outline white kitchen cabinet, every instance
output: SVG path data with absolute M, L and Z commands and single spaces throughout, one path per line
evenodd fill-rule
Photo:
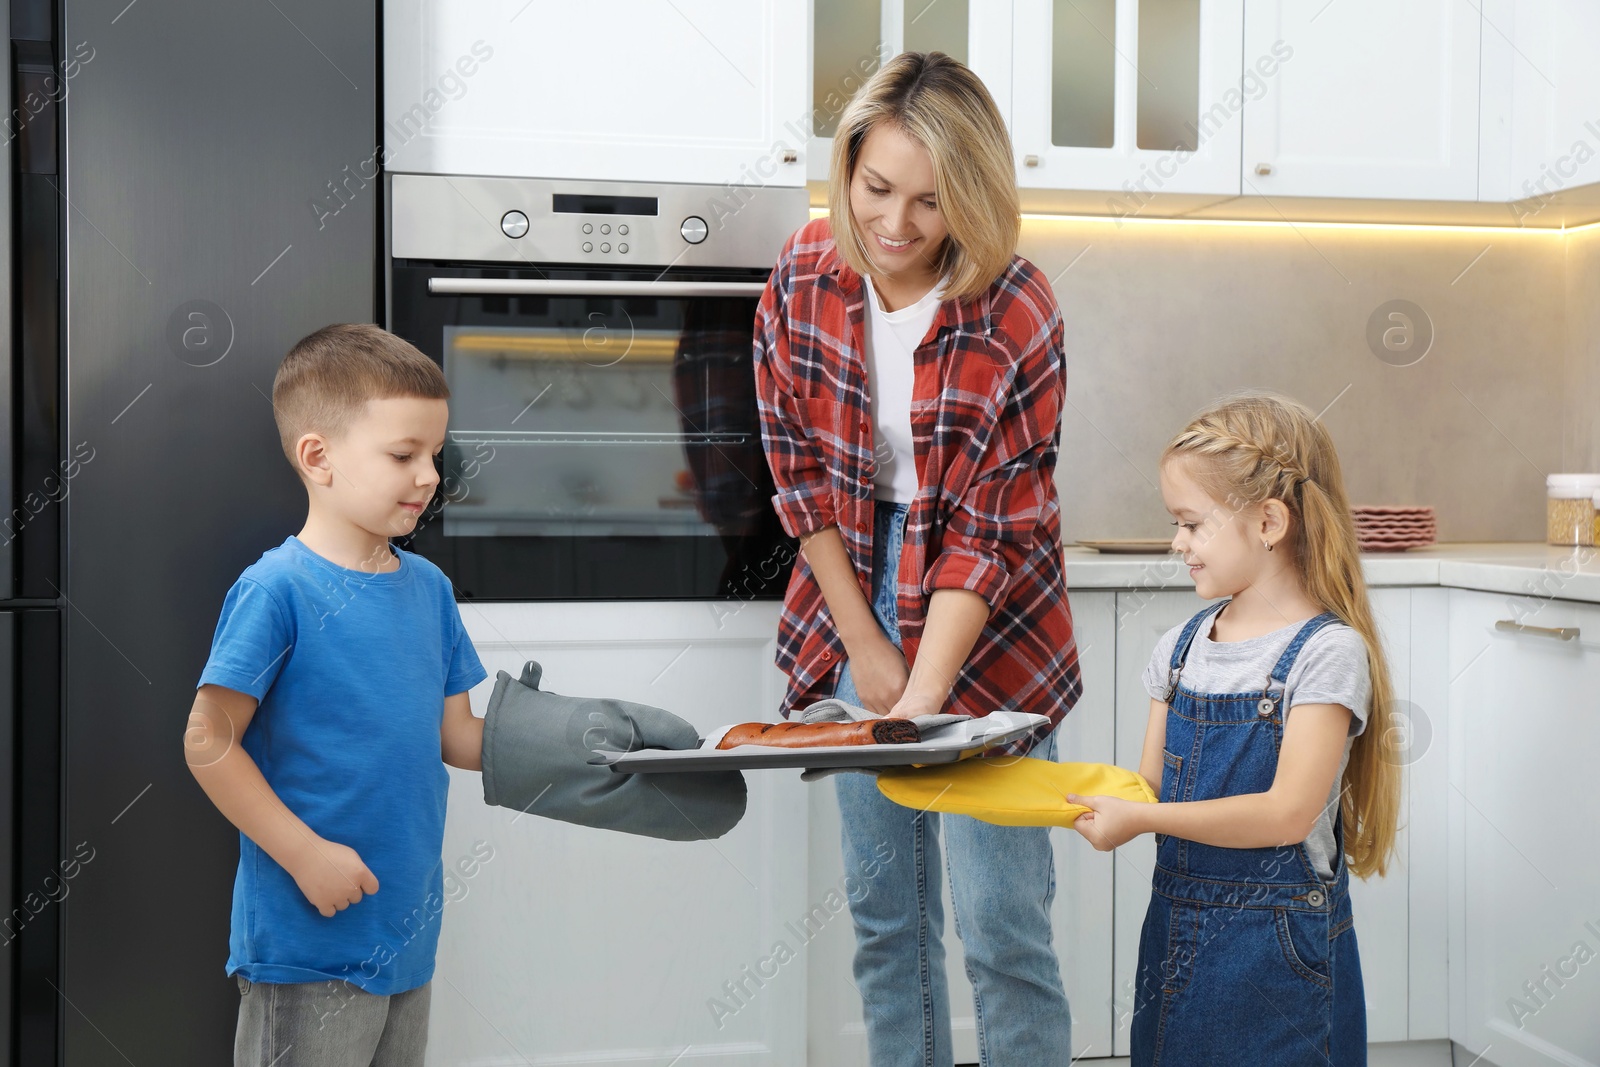
M 1181 4 L 1134 0 L 1014 0 L 1012 34 L 1012 132 L 1020 185 L 1025 189 L 1106 190 L 1120 194 L 1106 199 L 1110 214 L 1132 214 L 1157 192 L 1238 195 L 1242 73 L 1241 34 L 1244 0 L 1205 0 Z M 1252 70 L 1252 85 L 1269 86 L 1272 79 Z M 1264 69 L 1278 65 L 1269 52 Z
M 1071 830 L 1053 830 L 1057 887 L 1052 909 L 1056 949 L 1072 1014 L 1074 1057 L 1109 1056 L 1113 1023 L 1111 1002 L 1112 932 L 1106 920 L 1112 908 L 1114 854 L 1097 852 Z M 1115 593 L 1092 591 L 1069 593 L 1085 693 L 1057 731 L 1058 761 L 1112 762 L 1114 738 Z M 809 946 L 810 1063 L 830 1067 L 864 1067 L 869 1063 L 859 995 L 850 978 L 854 939 L 847 911 L 831 922 Z M 811 792 L 810 899 L 818 899 L 843 878 L 838 807 L 832 787 L 824 784 Z M 977 1063 L 978 1054 L 972 996 L 954 926 L 948 883 L 944 878 L 945 944 L 955 1063 Z
M 1403 769 L 1400 826 L 1388 872 L 1382 878 L 1350 878 L 1350 891 L 1363 979 L 1369 1042 L 1399 1042 L 1409 1038 L 1410 914 L 1409 804 L 1413 791 L 1409 768 Z M 1411 590 L 1406 588 L 1376 588 L 1368 591 L 1387 662 L 1397 706 L 1402 715 L 1409 715 L 1414 703 L 1411 698 Z M 1404 731 L 1398 721 L 1391 729 Z
M 1450 1038 L 1501 1067 L 1600 1062 L 1600 1026 L 1596 1026 L 1597 984 L 1600 978 L 1600 853 L 1594 846 L 1600 803 L 1585 764 L 1600 747 L 1600 605 L 1452 589 L 1450 635 L 1449 813 L 1451 837 Z M 1560 630 L 1576 631 L 1573 639 L 1560 640 Z M 1502 622 L 1531 629 L 1501 629 Z
M 542 0 L 470 5 L 440 0 L 384 0 L 384 169 L 395 172 L 643 182 L 803 186 L 807 154 L 809 6 L 784 0 L 678 0 L 672 3 L 587 4 Z
M 1480 134 L 1480 198 L 1486 201 L 1517 201 L 1510 214 L 1517 224 L 1550 225 L 1550 219 L 1542 217 L 1551 197 L 1575 186 L 1600 181 L 1600 66 L 1593 62 L 1593 47 L 1600 38 L 1600 7 L 1591 0 L 1483 0 L 1482 107 Z
M 1458 200 L 1476 200 L 1478 192 L 1479 67 L 1481 18 L 1476 0 L 1339 0 L 1333 3 L 1307 3 L 1300 0 L 1246 0 L 1243 49 L 1246 61 L 1263 54 L 1284 54 L 1269 91 L 1243 105 L 1243 195 Z
M 844 107 L 865 81 L 885 61 L 904 51 L 941 51 L 968 65 L 984 83 L 1003 117 L 1010 114 L 1011 2 L 1002 0 L 812 0 L 811 135 L 806 178 L 820 182 L 827 181 L 833 135 Z
M 1450 886 L 1448 847 L 1449 755 L 1449 590 L 1438 587 L 1410 588 L 1409 675 L 1405 688 L 1400 687 L 1398 663 L 1394 665 L 1397 698 L 1405 700 L 1402 720 L 1397 725 L 1405 774 L 1402 856 L 1409 888 L 1407 1015 L 1407 1037 L 1412 1041 L 1442 1040 L 1448 1037 L 1448 905 Z
M 720 840 L 674 843 L 566 824 L 483 804 L 479 774 L 452 770 L 444 860 L 493 852 L 445 911 L 432 998 L 429 1064 L 709 1064 L 731 1067 L 804 1067 L 808 951 L 795 933 L 812 903 L 806 896 L 806 788 L 795 772 L 748 773 L 749 805 L 743 821 Z M 497 671 L 516 676 L 527 659 L 543 664 L 543 688 L 563 694 L 622 698 L 669 709 L 701 728 L 775 716 L 784 678 L 772 663 L 778 603 L 461 604 L 463 622 L 491 677 L 471 693 L 474 710 L 482 714 Z
M 1395 860 L 1386 877 L 1364 881 L 1352 878 L 1352 898 L 1366 997 L 1370 1042 L 1404 1041 L 1414 1036 L 1411 1032 L 1408 1007 L 1412 971 L 1410 919 L 1412 889 L 1408 873 L 1409 831 L 1401 829 Z M 1198 611 L 1208 603 L 1189 591 L 1156 591 L 1145 589 L 1118 594 L 1116 763 L 1129 768 L 1138 768 L 1149 711 L 1149 698 L 1141 679 L 1160 636 Z M 1153 837 L 1145 835 L 1116 850 L 1120 858 L 1115 875 L 1114 1001 L 1116 1013 L 1115 1055 L 1127 1055 L 1134 998 L 1139 937 L 1149 900 L 1156 850 Z M 1381 588 L 1369 591 L 1398 696 L 1408 699 L 1412 691 L 1411 589 Z M 1442 971 L 1444 944 L 1442 928 L 1431 942 L 1424 936 L 1420 955 L 1435 957 Z M 1419 959 L 1419 974 L 1430 979 L 1440 978 Z M 1404 801 L 1409 805 L 1413 789 L 1408 771 Z M 1437 907 L 1443 912 L 1443 885 L 1436 885 Z

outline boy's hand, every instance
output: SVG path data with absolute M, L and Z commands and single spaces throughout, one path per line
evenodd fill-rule
M 326 918 L 379 891 L 379 882 L 355 850 L 338 843 L 319 838 L 309 843 L 290 873 L 309 902 Z

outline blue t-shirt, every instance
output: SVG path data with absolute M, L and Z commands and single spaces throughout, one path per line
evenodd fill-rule
M 398 549 L 399 569 L 377 575 L 335 565 L 292 536 L 244 571 L 227 595 L 200 684 L 216 684 L 255 697 L 260 704 L 241 742 L 279 798 L 318 835 L 354 848 L 379 881 L 379 891 L 327 919 L 310 904 L 288 872 L 242 833 L 233 901 L 228 972 L 261 983 L 294 983 L 344 979 L 374 995 L 396 994 L 419 986 L 431 979 L 442 910 L 442 848 L 448 777 L 441 755 L 443 701 L 487 677 L 462 624 L 449 580 L 431 561 Z

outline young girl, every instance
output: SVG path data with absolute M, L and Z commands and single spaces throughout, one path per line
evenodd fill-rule
M 1091 808 L 1074 827 L 1099 850 L 1109 850 L 1144 832 L 1157 834 L 1157 864 L 1140 946 L 1131 1045 L 1133 1065 L 1271 1064 L 1275 1067 L 1366 1064 L 1365 1003 L 1347 884 L 1349 875 L 1383 874 L 1393 846 L 1399 800 L 1399 772 L 1390 729 L 1392 691 L 1367 596 L 1338 460 L 1326 429 L 1302 405 L 1275 395 L 1246 395 L 1226 399 L 1198 416 L 1167 445 L 1160 464 L 1161 493 L 1177 527 L 1172 548 L 1184 556 L 1201 598 L 1227 597 L 1163 636 L 1143 677 L 1152 703 L 1139 771 L 1159 792 L 1161 804 L 1143 805 L 1108 797 L 1069 798 Z
M 1004 121 L 982 83 L 963 65 L 939 53 L 905 53 L 868 80 L 841 117 L 830 171 L 829 215 L 800 229 L 774 268 L 756 322 L 755 365 L 763 438 L 777 491 L 773 501 L 785 528 L 802 543 L 780 619 L 776 662 L 790 676 L 783 713 L 833 695 L 879 714 L 910 717 L 943 711 L 982 716 L 1001 709 L 1040 713 L 1050 721 L 1012 750 L 1053 758 L 1053 731 L 1080 693 L 1079 668 L 1061 563 L 1060 508 L 1053 482 L 1065 385 L 1061 317 L 1047 279 L 1014 252 L 1020 223 L 1011 148 Z M 952 1048 L 942 931 L 940 836 L 944 836 L 957 926 L 975 993 L 981 1062 L 1006 1067 L 1066 1067 L 1071 1058 L 1070 1017 L 1051 936 L 1052 850 L 1045 827 L 1007 827 L 900 807 L 881 795 L 870 775 L 837 776 L 845 868 L 852 875 L 873 869 L 850 903 L 857 939 L 854 967 L 874 1067 L 950 1067 Z

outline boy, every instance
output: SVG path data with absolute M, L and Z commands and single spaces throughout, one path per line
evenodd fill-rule
M 272 399 L 282 447 L 309 494 L 305 527 L 246 569 L 227 595 L 186 734 L 186 757 L 203 790 L 241 833 L 227 973 L 236 976 L 242 995 L 235 1050 L 238 1066 L 422 1065 L 427 1032 L 429 989 L 443 904 L 441 855 L 448 777 L 443 764 L 480 771 L 483 728 L 470 709 L 468 690 L 487 676 L 462 626 L 449 581 L 433 563 L 388 544 L 413 530 L 440 481 L 433 461 L 445 442 L 449 390 L 438 366 L 413 346 L 372 324 L 342 324 L 319 329 L 295 345 L 277 371 Z

